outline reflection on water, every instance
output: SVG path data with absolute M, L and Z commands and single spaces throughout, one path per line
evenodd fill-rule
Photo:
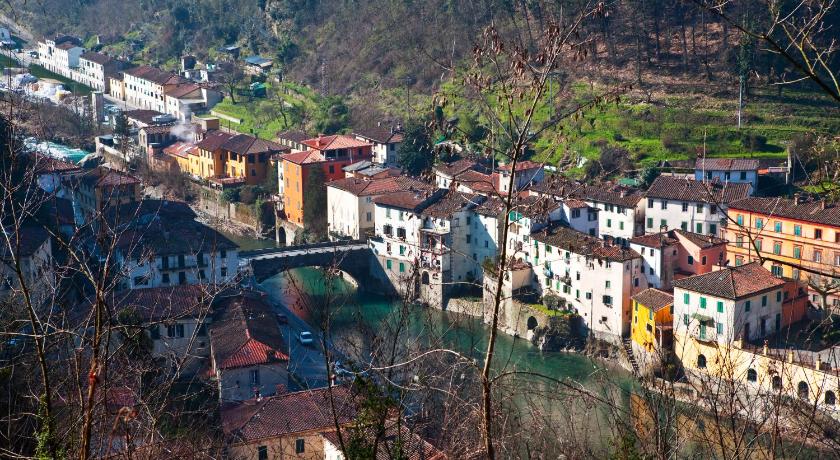
M 319 326 L 308 306 L 316 303 L 327 293 L 338 299 L 334 300 L 330 324 L 333 340 L 337 343 L 355 337 L 360 340 L 367 341 L 376 339 L 366 335 L 358 336 L 359 330 L 381 332 L 394 329 L 400 317 L 400 305 L 383 297 L 365 293 L 356 293 L 351 284 L 338 279 L 328 286 L 321 270 L 313 267 L 293 270 L 266 280 L 261 286 L 273 300 L 280 302 L 314 327 Z M 405 336 L 414 340 L 441 340 L 441 344 L 478 359 L 483 359 L 489 330 L 479 319 L 418 306 L 403 306 L 406 320 L 404 324 Z M 500 367 L 537 371 L 558 379 L 569 378 L 582 382 L 588 381 L 597 370 L 613 373 L 627 384 L 629 376 L 619 369 L 604 369 L 603 365 L 580 355 L 563 353 L 543 353 L 524 339 L 502 334 L 498 336 L 496 365 Z

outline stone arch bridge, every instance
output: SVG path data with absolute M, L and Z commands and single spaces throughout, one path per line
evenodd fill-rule
M 286 270 L 305 267 L 336 268 L 348 274 L 356 280 L 360 289 L 377 292 L 388 292 L 390 284 L 367 241 L 361 240 L 352 240 L 280 247 L 239 252 L 240 262 L 248 265 L 253 276 L 257 282 L 261 282 Z

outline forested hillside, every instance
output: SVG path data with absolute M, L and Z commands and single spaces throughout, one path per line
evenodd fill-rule
M 97 34 L 109 50 L 160 65 L 174 65 L 178 57 L 185 52 L 211 58 L 216 47 L 228 44 L 240 44 L 249 52 L 272 56 L 283 62 L 288 75 L 307 82 L 328 93 L 342 93 L 372 87 L 398 87 L 408 85 L 421 89 L 430 88 L 466 57 L 484 27 L 491 23 L 506 34 L 528 36 L 548 17 L 572 17 L 586 3 L 570 0 L 543 2 L 447 0 L 414 1 L 410 0 L 329 1 L 309 0 L 41 0 L 36 2 L 17 0 L 5 6 L 7 15 L 26 25 L 35 36 L 69 32 L 89 39 Z M 743 73 L 753 80 L 777 81 L 793 69 L 776 54 L 763 51 L 763 46 L 735 31 L 729 24 L 699 5 L 703 2 L 650 0 L 603 2 L 601 14 L 585 19 L 580 34 L 590 42 L 589 65 L 584 69 L 566 69 L 571 72 L 585 71 L 591 77 L 593 65 L 603 78 L 617 78 L 652 84 L 686 80 L 696 83 L 717 81 Z M 759 27 L 771 18 L 761 2 L 733 2 L 722 12 Z M 826 23 L 840 23 L 840 17 L 827 18 Z

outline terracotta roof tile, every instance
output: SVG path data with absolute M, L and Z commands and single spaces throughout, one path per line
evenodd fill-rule
M 576 254 L 606 259 L 613 261 L 623 261 L 641 258 L 640 254 L 634 250 L 615 245 L 610 245 L 605 241 L 574 230 L 563 226 L 556 226 L 556 227 L 532 233 L 531 237 L 535 240 L 563 250 L 567 250 Z
M 370 142 L 359 140 L 352 136 L 346 135 L 329 135 L 303 140 L 301 143 L 313 149 L 321 151 L 333 150 L 351 148 L 371 147 L 373 145 Z
M 718 181 L 701 181 L 672 176 L 663 175 L 656 178 L 646 193 L 646 197 L 653 198 L 670 199 L 680 201 L 727 204 L 733 201 L 747 197 L 751 189 L 751 185 L 747 183 L 722 183 Z
M 467 159 L 461 159 L 454 162 L 446 164 L 446 163 L 434 166 L 434 170 L 452 178 L 468 170 L 470 170 L 478 166 L 477 162 Z
M 255 400 L 248 400 L 234 406 L 222 407 L 221 412 L 222 430 L 235 442 L 246 442 L 254 440 L 277 438 L 299 433 L 317 430 L 329 430 L 334 428 L 334 415 L 343 426 L 356 418 L 357 406 L 349 389 L 343 386 L 287 393 Z
M 735 300 L 750 296 L 775 288 L 783 286 L 785 281 L 774 276 L 766 269 L 757 262 L 747 264 L 735 267 L 729 267 L 719 270 L 674 281 L 673 285 L 679 288 L 712 296 Z
M 784 198 L 772 198 L 750 197 L 730 203 L 729 210 L 742 210 L 760 214 L 766 216 L 773 216 L 840 227 L 840 206 L 822 201 L 797 201 Z
M 284 341 L 274 314 L 269 306 L 258 293 L 245 292 L 236 296 L 224 299 L 220 303 L 212 324 L 210 337 L 214 362 L 218 369 L 226 369 L 288 361 L 288 356 L 283 352 Z
M 521 161 L 517 163 L 516 167 L 516 171 L 521 171 L 535 169 L 540 169 L 544 166 L 542 164 L 527 160 L 525 161 Z M 510 163 L 505 165 L 502 165 L 497 168 L 500 171 L 511 171 L 511 167 Z
M 669 293 L 653 288 L 648 288 L 632 296 L 632 299 L 653 311 L 656 312 L 673 304 L 673 295 Z
M 759 165 L 759 161 L 754 159 L 736 158 L 732 159 L 722 158 L 707 158 L 698 160 L 694 168 L 698 170 L 717 171 L 753 171 L 758 169 Z
M 332 187 L 349 192 L 357 196 L 375 196 L 405 190 L 409 188 L 424 189 L 433 190 L 432 186 L 416 179 L 405 176 L 390 176 L 392 177 L 376 178 L 372 179 L 352 177 L 329 182 L 327 186 Z

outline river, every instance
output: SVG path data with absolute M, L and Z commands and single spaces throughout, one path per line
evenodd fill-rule
M 328 284 L 322 269 L 302 268 L 288 271 L 264 281 L 260 287 L 272 301 L 283 305 L 317 331 L 317 314 L 306 307 L 329 292 L 341 307 L 333 310 L 330 321 L 331 339 L 338 349 L 347 352 L 349 343 L 354 350 L 369 348 L 379 335 L 386 335 L 403 312 L 408 319 L 402 341 L 415 344 L 433 343 L 472 357 L 479 363 L 483 361 L 489 330 L 479 319 L 419 306 L 405 307 L 384 297 L 363 292 L 344 280 L 335 280 Z M 559 432 L 565 434 L 572 423 L 578 437 L 587 438 L 589 449 L 588 456 L 605 457 L 616 449 L 614 425 L 617 417 L 640 430 L 637 419 L 642 413 L 651 416 L 644 408 L 631 402 L 637 383 L 629 373 L 619 367 L 574 353 L 543 352 L 523 339 L 501 334 L 497 338 L 495 371 L 506 370 L 532 371 L 579 387 L 592 394 L 621 406 L 619 415 L 598 404 L 590 405 L 581 398 L 561 399 L 552 394 L 562 388 L 543 379 L 523 379 L 528 386 L 530 397 L 515 398 L 511 407 L 538 409 L 543 420 L 550 420 Z M 688 418 L 691 425 L 683 425 L 675 436 L 682 439 L 681 457 L 706 458 L 711 451 L 690 440 L 705 437 L 703 426 L 713 424 L 715 420 L 688 407 L 681 417 Z M 236 241 L 250 249 L 274 246 L 273 241 L 234 237 Z M 823 458 L 807 449 L 797 451 L 798 444 L 782 448 L 794 450 L 796 458 Z M 763 440 L 750 447 L 753 458 L 768 458 L 772 456 L 762 448 Z M 791 458 L 790 454 L 778 452 L 781 458 Z M 542 392 L 550 396 L 536 402 Z M 687 436 L 683 430 L 691 430 Z

